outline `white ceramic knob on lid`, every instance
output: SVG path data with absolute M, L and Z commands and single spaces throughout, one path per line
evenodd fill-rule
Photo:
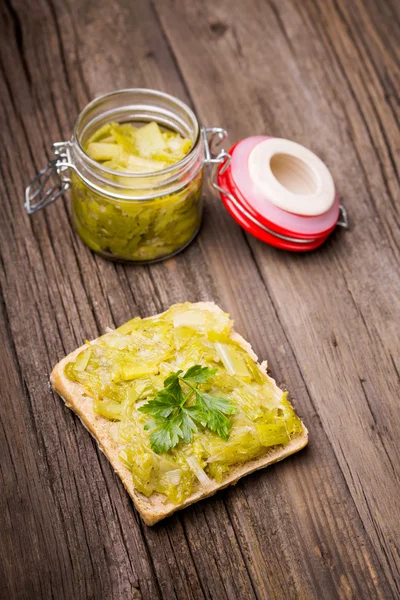
M 249 174 L 252 180 L 261 193 L 273 204 L 281 209 L 290 213 L 310 217 L 325 214 L 333 205 L 335 198 L 335 187 L 330 171 L 318 156 L 303 146 L 290 140 L 278 138 L 269 138 L 256 145 L 249 154 L 248 163 Z

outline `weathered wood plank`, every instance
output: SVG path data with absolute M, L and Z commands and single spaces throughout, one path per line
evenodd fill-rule
M 392 438 L 397 422 L 390 396 L 394 389 L 393 371 L 370 341 L 379 335 L 381 351 L 399 359 L 393 323 L 397 288 L 388 286 L 388 276 L 394 276 L 398 233 L 393 225 L 395 187 L 391 172 L 397 144 L 390 134 L 395 113 L 392 95 L 396 82 L 385 79 L 387 97 L 382 95 L 380 65 L 390 66 L 395 50 L 382 49 L 382 34 L 389 21 L 373 26 L 376 5 L 350 13 L 337 4 L 295 6 L 291 3 L 240 4 L 184 3 L 178 12 L 172 3 L 158 3 L 156 12 L 147 2 L 56 2 L 40 1 L 27 14 L 22 1 L 2 6 L 4 33 L 0 53 L 5 111 L 0 117 L 5 142 L 1 147 L 1 280 L 5 349 L 1 367 L 7 398 L 0 420 L 3 429 L 1 473 L 7 495 L 1 499 L 2 539 L 0 546 L 7 598 L 242 598 L 395 598 L 396 594 L 395 514 L 396 488 L 389 462 L 397 457 Z M 92 96 L 112 89 L 132 86 L 158 87 L 194 103 L 205 123 L 227 125 L 235 138 L 267 129 L 309 144 L 329 162 L 350 204 L 355 223 L 365 223 L 377 243 L 358 227 L 312 256 L 297 257 L 280 254 L 244 237 L 217 200 L 208 196 L 206 222 L 198 240 L 181 256 L 151 268 L 114 265 L 93 256 L 73 234 L 66 200 L 29 219 L 21 209 L 24 185 L 53 141 L 68 137 L 75 116 Z M 239 327 L 261 356 L 268 356 L 275 376 L 289 385 L 311 432 L 311 446 L 305 452 L 150 529 L 141 524 L 115 474 L 81 425 L 48 390 L 50 366 L 79 343 L 136 314 L 149 315 L 179 301 L 215 299 L 233 314 Z M 363 79 L 351 91 L 341 65 L 349 48 L 355 52 L 353 61 L 371 72 L 368 104 L 362 99 Z M 372 59 L 356 53 L 347 29 L 358 15 L 367 23 L 373 37 Z M 360 164 L 384 197 L 374 207 L 367 182 L 357 179 Z M 381 497 L 393 503 L 366 509 L 378 496 L 367 476 L 378 477 Z M 373 112 L 377 146 L 371 149 L 365 122 Z M 334 302 L 328 331 L 323 321 L 325 307 Z M 338 140 L 346 142 L 351 158 L 338 155 Z M 351 441 L 351 432 L 361 436 L 362 450 Z M 385 411 L 378 410 L 376 394 L 385 399 Z M 375 363 L 379 368 L 376 382 L 368 376 Z M 331 36 L 337 25 L 343 48 Z M 361 45 L 365 33 L 353 32 Z M 375 294 L 374 304 L 365 297 L 365 292 Z M 383 152 L 378 166 L 374 152 Z M 316 287 L 304 285 L 312 276 Z M 377 418 L 367 411 L 368 401 Z M 373 465 L 362 464 L 365 456 Z
M 200 14 L 190 3 L 177 20 L 164 2 L 158 8 L 179 64 L 202 116 L 224 123 L 224 111 L 228 97 L 234 139 L 261 131 L 294 138 L 316 150 L 329 164 L 353 219 L 353 229 L 349 235 L 336 236 L 322 251 L 306 257 L 291 257 L 269 249 L 253 239 L 248 239 L 266 288 L 302 370 L 306 384 L 315 403 L 359 511 L 392 585 L 399 578 L 399 513 L 398 495 L 399 471 L 397 399 L 399 391 L 397 360 L 399 348 L 398 334 L 400 283 L 398 275 L 398 205 L 399 193 L 397 172 L 399 132 L 392 107 L 385 100 L 386 90 L 380 80 L 376 64 L 386 65 L 388 77 L 394 80 L 398 68 L 372 23 L 372 17 L 359 6 L 348 10 L 337 3 L 295 5 L 291 2 L 271 3 L 261 18 L 258 4 L 250 2 L 246 7 L 246 19 L 239 21 L 240 6 L 219 4 L 216 14 L 210 3 Z M 373 34 L 375 58 L 371 58 L 365 38 L 369 30 Z M 287 41 L 276 52 L 278 29 Z M 197 31 L 195 45 L 204 49 L 194 58 L 193 28 Z M 214 61 L 212 70 L 207 69 L 211 56 L 224 56 L 224 61 Z M 366 25 L 363 33 L 358 33 L 360 20 Z M 245 117 L 253 110 L 250 123 Z M 267 21 L 269 36 L 264 36 Z M 257 46 L 265 51 L 255 53 Z

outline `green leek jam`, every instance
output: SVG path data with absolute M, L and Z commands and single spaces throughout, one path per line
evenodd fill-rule
M 286 397 L 273 380 L 266 376 L 238 343 L 231 338 L 232 322 L 226 312 L 208 310 L 195 304 L 186 303 L 172 306 L 165 314 L 145 319 L 135 318 L 92 343 L 64 368 L 67 377 L 80 383 L 92 398 L 94 411 L 110 421 L 110 432 L 120 447 L 120 458 L 131 472 L 135 487 L 147 497 L 156 492 L 161 494 L 177 505 L 191 494 L 199 484 L 206 484 L 213 480 L 221 484 L 233 466 L 264 455 L 270 447 L 284 445 L 303 431 L 303 426 Z M 228 398 L 238 411 L 230 416 L 232 427 L 227 441 L 207 429 L 199 429 L 189 443 L 182 442 L 167 452 L 158 455 L 150 448 L 149 433 L 145 428 L 148 417 L 137 409 L 155 396 L 170 373 L 179 369 L 186 370 L 197 363 L 217 370 L 209 384 L 204 384 L 204 391 Z
M 82 239 L 91 249 L 112 259 L 142 262 L 157 260 L 173 254 L 188 244 L 193 238 L 200 227 L 202 212 L 201 196 L 203 175 L 202 168 L 192 179 L 186 181 L 178 191 L 147 200 L 115 199 L 107 195 L 107 186 L 102 194 L 92 190 L 74 173 L 72 177 L 72 211 L 75 228 Z M 112 123 L 101 126 L 83 146 L 87 155 L 101 165 L 117 172 L 138 174 L 144 177 L 147 173 L 153 174 L 177 163 L 185 157 L 192 148 L 192 142 L 178 133 L 170 131 L 162 131 L 155 121 L 138 128 L 129 123 Z M 137 179 L 129 178 L 129 185 L 134 185 Z M 115 180 L 121 183 L 121 176 L 115 175 Z

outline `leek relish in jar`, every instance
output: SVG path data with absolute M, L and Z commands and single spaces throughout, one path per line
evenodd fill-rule
M 133 262 L 152 262 L 174 255 L 190 243 L 200 228 L 203 213 L 202 190 L 204 166 L 210 156 L 205 129 L 201 128 L 193 111 L 177 98 L 153 90 L 133 89 L 111 93 L 92 101 L 77 118 L 71 142 L 54 144 L 53 149 L 57 156 L 37 177 L 27 189 L 26 208 L 30 214 L 50 203 L 70 187 L 72 199 L 72 216 L 74 225 L 81 238 L 91 249 L 105 257 L 115 260 Z M 60 183 L 45 193 L 44 188 L 54 169 L 58 175 Z

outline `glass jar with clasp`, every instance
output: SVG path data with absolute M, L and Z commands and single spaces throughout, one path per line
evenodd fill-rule
M 217 164 L 224 160 L 224 150 L 217 156 L 213 150 L 227 135 L 222 128 L 203 128 L 192 110 L 179 99 L 159 91 L 144 89 L 126 89 L 101 96 L 87 105 L 78 117 L 70 140 L 53 144 L 54 159 L 39 173 L 27 188 L 25 206 L 28 213 L 32 214 L 45 207 L 70 190 L 72 217 L 75 229 L 84 242 L 94 251 L 109 259 L 130 262 L 146 263 L 162 260 L 179 252 L 193 240 L 200 228 L 203 212 L 202 191 L 205 165 Z M 190 142 L 188 152 L 177 162 L 154 171 L 117 170 L 91 157 L 87 150 L 87 144 L 94 134 L 109 123 L 131 124 L 139 128 L 147 123 L 156 123 L 162 132 L 174 132 Z M 51 186 L 52 176 L 56 175 L 56 183 Z

